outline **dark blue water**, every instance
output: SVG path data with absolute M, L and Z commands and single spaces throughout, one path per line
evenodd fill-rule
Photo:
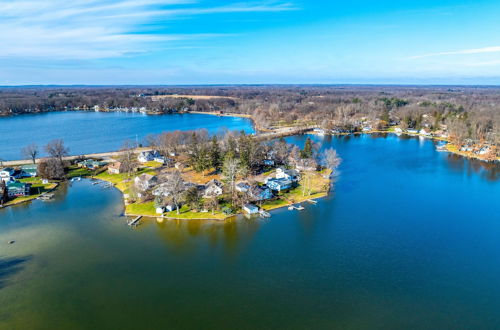
M 322 139 L 323 147 L 335 146 L 343 160 L 333 194 L 302 211 L 276 210 L 269 220 L 243 218 L 225 222 L 145 220 L 137 230 L 131 230 L 119 215 L 122 210 L 120 192 L 106 190 L 82 181 L 59 191 L 56 200 L 0 210 L 0 329 L 44 328 L 67 329 L 123 328 L 132 329 L 222 329 L 226 328 L 337 329 L 493 329 L 500 328 L 500 168 L 434 151 L 434 143 L 428 140 L 362 136 L 347 138 Z M 302 145 L 305 137 L 293 137 L 288 139 Z M 5 244 L 10 238 L 17 241 L 12 245 Z
M 147 135 L 176 130 L 192 130 L 205 127 L 211 134 L 223 133 L 226 129 L 242 131 L 249 133 L 254 131 L 250 119 L 231 117 L 221 117 L 208 115 L 190 114 L 148 115 L 137 113 L 113 112 L 109 113 L 95 112 L 51 112 L 41 114 L 23 115 L 0 118 L 0 159 L 9 160 L 26 159 L 21 153 L 22 148 L 32 143 L 36 143 L 42 151 L 45 144 L 54 139 L 62 138 L 70 149 L 70 153 L 74 155 L 113 151 L 118 150 L 123 144 L 125 140 L 137 141 L 144 144 Z

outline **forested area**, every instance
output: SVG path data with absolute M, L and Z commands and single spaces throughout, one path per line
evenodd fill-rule
M 375 128 L 383 128 L 395 123 L 404 128 L 427 128 L 433 131 L 444 130 L 460 142 L 469 139 L 496 144 L 500 144 L 500 88 L 492 87 L 457 87 L 365 86 L 273 86 L 254 86 L 130 87 L 34 87 L 4 88 L 0 89 L 0 115 L 8 115 L 33 112 L 72 110 L 141 110 L 153 113 L 164 113 L 180 111 L 220 111 L 252 115 L 259 127 L 313 124 L 329 129 L 337 129 L 350 132 L 359 130 L 363 124 L 369 123 Z M 197 98 L 202 95 L 217 96 L 209 98 Z M 188 95 L 184 99 L 181 95 Z

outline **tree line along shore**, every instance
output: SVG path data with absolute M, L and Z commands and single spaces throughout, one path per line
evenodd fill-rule
M 27 146 L 22 151 L 32 159 L 31 172 L 28 178 L 22 167 L 10 167 L 2 170 L 2 197 L 0 201 L 4 207 L 33 199 L 52 189 L 63 180 L 79 180 L 82 176 L 109 182 L 123 193 L 126 214 L 181 219 L 201 219 L 222 220 L 241 213 L 269 216 L 268 210 L 288 206 L 326 196 L 331 188 L 332 176 L 341 161 L 335 150 L 329 149 L 319 152 L 319 146 L 308 138 L 303 149 L 287 143 L 283 138 L 269 142 L 241 132 L 229 132 L 224 136 L 209 136 L 205 129 L 188 132 L 175 131 L 149 137 L 150 150 L 138 151 L 133 143 L 126 141 L 116 157 L 103 159 L 76 158 L 70 161 L 65 159 L 69 153 L 62 140 L 54 140 L 44 147 L 49 157 L 37 160 L 38 150 L 36 145 Z M 23 183 L 33 190 L 36 184 L 44 184 L 42 192 L 13 195 L 9 193 L 9 187 Z
M 453 144 L 449 151 L 476 158 L 492 160 L 500 158 L 500 88 L 479 86 L 306 86 L 294 85 L 244 86 L 228 85 L 230 86 L 166 87 L 155 86 L 147 87 L 62 87 L 0 88 L 0 115 L 8 115 L 37 112 L 82 110 L 87 111 L 137 111 L 153 114 L 184 112 L 196 112 L 220 115 L 233 115 L 251 118 L 259 130 L 270 131 L 286 127 L 316 127 L 333 132 L 354 134 L 364 131 L 388 131 L 399 127 L 404 133 L 441 136 Z

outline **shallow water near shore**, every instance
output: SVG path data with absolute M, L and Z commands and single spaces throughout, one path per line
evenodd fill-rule
M 355 137 L 312 137 L 326 147 L 335 146 L 343 160 L 332 194 L 301 211 L 275 210 L 270 219 L 240 217 L 226 222 L 185 221 L 145 219 L 135 231 L 126 225 L 120 191 L 93 185 L 87 179 L 58 188 L 54 201 L 39 201 L 0 210 L 0 329 L 80 329 L 113 328 L 138 329 L 175 328 L 206 329 L 237 328 L 329 329 L 496 328 L 500 326 L 500 172 L 499 167 L 435 151 L 434 142 L 425 139 L 362 135 Z M 302 145 L 305 138 L 298 135 L 287 140 Z
M 120 149 L 125 139 L 144 144 L 147 135 L 176 130 L 192 130 L 205 127 L 211 134 L 223 133 L 225 129 L 249 132 L 254 132 L 251 120 L 237 117 L 221 117 L 212 115 L 196 114 L 181 114 L 149 115 L 138 113 L 116 112 L 94 112 L 72 111 L 70 112 L 52 112 L 37 114 L 29 114 L 0 118 L 0 159 L 7 160 L 26 159 L 21 153 L 21 149 L 29 144 L 36 143 L 43 155 L 43 146 L 48 142 L 54 139 L 63 139 L 70 150 L 70 155 L 76 155 L 115 151 Z

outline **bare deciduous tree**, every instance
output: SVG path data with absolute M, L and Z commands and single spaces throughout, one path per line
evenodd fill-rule
M 39 152 L 38 146 L 34 143 L 31 144 L 27 146 L 22 149 L 22 155 L 31 159 L 34 165 L 36 162 L 36 158 Z
M 133 144 L 129 141 L 125 141 L 122 147 L 121 152 L 120 158 L 121 166 L 124 172 L 130 177 L 131 173 L 136 169 L 138 165 L 137 156 L 134 151 Z
M 168 175 L 164 184 L 165 190 L 167 194 L 176 208 L 176 213 L 179 214 L 179 207 L 182 200 L 184 196 L 185 184 L 181 174 L 178 170 L 176 170 Z
M 322 165 L 328 168 L 332 171 L 332 173 L 337 169 L 341 162 L 341 158 L 338 155 L 335 149 L 331 148 L 327 148 L 323 153 L 322 158 Z
M 63 163 L 63 157 L 67 156 L 69 153 L 69 148 L 65 147 L 64 142 L 62 139 L 57 139 L 50 141 L 45 147 L 45 151 L 52 157 L 58 159 L 61 164 Z

